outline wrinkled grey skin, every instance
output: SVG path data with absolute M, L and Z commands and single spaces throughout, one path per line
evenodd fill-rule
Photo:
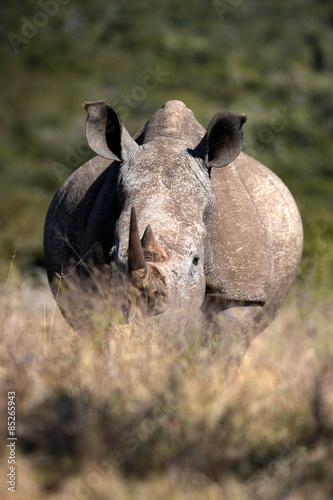
M 148 314 L 192 316 L 199 317 L 203 336 L 210 332 L 220 333 L 228 357 L 240 362 L 252 339 L 272 321 L 285 301 L 295 279 L 301 256 L 303 237 L 301 220 L 293 198 L 284 184 L 267 168 L 242 152 L 242 126 L 247 117 L 226 113 L 215 116 L 206 131 L 197 121 L 192 112 L 181 101 L 169 101 L 156 112 L 133 140 L 122 125 L 116 112 L 110 105 L 102 102 L 85 104 L 88 114 L 86 129 L 88 144 L 98 155 L 73 173 L 56 194 L 49 209 L 45 226 L 45 260 L 51 287 L 56 294 L 55 276 L 62 273 L 72 275 L 74 266 L 82 283 L 87 279 L 78 258 L 104 272 L 112 290 L 118 286 L 110 271 L 115 267 L 132 282 L 146 300 Z M 146 265 L 145 277 L 141 278 L 141 270 L 133 272 L 128 260 L 131 207 L 135 208 L 140 238 L 149 224 L 159 247 L 155 254 L 144 249 Z M 68 320 L 76 327 L 75 314 Z

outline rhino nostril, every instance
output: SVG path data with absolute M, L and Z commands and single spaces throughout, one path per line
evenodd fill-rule
M 197 266 L 199 262 L 200 258 L 199 255 L 195 255 L 193 258 L 192 263 L 193 265 Z

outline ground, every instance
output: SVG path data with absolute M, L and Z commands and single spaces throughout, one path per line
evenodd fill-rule
M 53 499 L 200 499 L 327 499 L 333 492 L 332 466 L 333 394 L 332 299 L 320 297 L 298 283 L 278 318 L 252 344 L 239 370 L 226 372 L 221 363 L 221 341 L 213 337 L 203 346 L 195 331 L 158 332 L 142 322 L 131 327 L 125 326 L 116 314 L 113 321 L 100 315 L 94 319 L 94 329 L 90 336 L 81 337 L 70 328 L 61 315 L 47 287 L 44 274 L 38 280 L 20 276 L 12 268 L 7 283 L 1 290 L 1 320 L 0 375 L 2 391 L 0 424 L 3 455 L 1 475 L 4 479 L 10 471 L 8 441 L 8 391 L 15 394 L 16 427 L 15 432 L 16 499 Z M 11 493 L 2 481 L 1 498 L 10 498 Z

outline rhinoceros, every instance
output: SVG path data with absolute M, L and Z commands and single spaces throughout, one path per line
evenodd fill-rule
M 75 276 L 83 289 L 93 268 L 95 282 L 102 274 L 108 284 L 111 301 L 115 291 L 123 290 L 118 276 L 131 283 L 141 298 L 147 315 L 162 317 L 198 317 L 198 334 L 205 337 L 209 331 L 220 335 L 231 355 L 230 345 L 237 346 L 237 361 L 241 360 L 252 339 L 266 328 L 276 316 L 286 299 L 295 280 L 301 257 L 303 240 L 302 223 L 295 201 L 287 188 L 275 174 L 259 162 L 242 152 L 243 138 L 242 127 L 247 117 L 228 112 L 218 113 L 205 130 L 182 101 L 170 100 L 159 109 L 132 139 L 122 123 L 116 109 L 105 102 L 88 102 L 83 105 L 87 112 L 86 135 L 89 146 L 97 155 L 74 172 L 59 189 L 51 203 L 46 219 L 44 242 L 46 267 L 51 288 L 69 322 L 78 329 L 82 327 L 75 309 L 75 301 L 66 309 L 66 286 L 59 287 L 59 275 L 65 282 Z

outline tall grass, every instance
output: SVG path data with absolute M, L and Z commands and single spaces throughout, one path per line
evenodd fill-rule
M 333 300 L 332 295 L 323 300 L 310 285 L 297 287 L 280 315 L 265 332 L 254 341 L 238 371 L 231 374 L 221 364 L 222 353 L 216 338 L 203 345 L 195 330 L 182 330 L 171 325 L 169 331 L 160 331 L 142 319 L 131 326 L 123 324 L 118 317 L 111 323 L 101 314 L 95 317 L 92 335 L 80 336 L 72 331 L 56 308 L 46 285 L 37 287 L 19 277 L 11 265 L 9 281 L 1 290 L 1 315 L 0 376 L 2 390 L 0 423 L 1 449 L 1 498 L 11 498 L 4 483 L 8 471 L 6 443 L 7 429 L 7 391 L 15 391 L 17 407 L 17 489 L 15 498 L 19 500 L 42 499 L 72 500 L 77 499 L 256 499 L 329 499 L 333 493 L 333 345 L 332 340 Z

